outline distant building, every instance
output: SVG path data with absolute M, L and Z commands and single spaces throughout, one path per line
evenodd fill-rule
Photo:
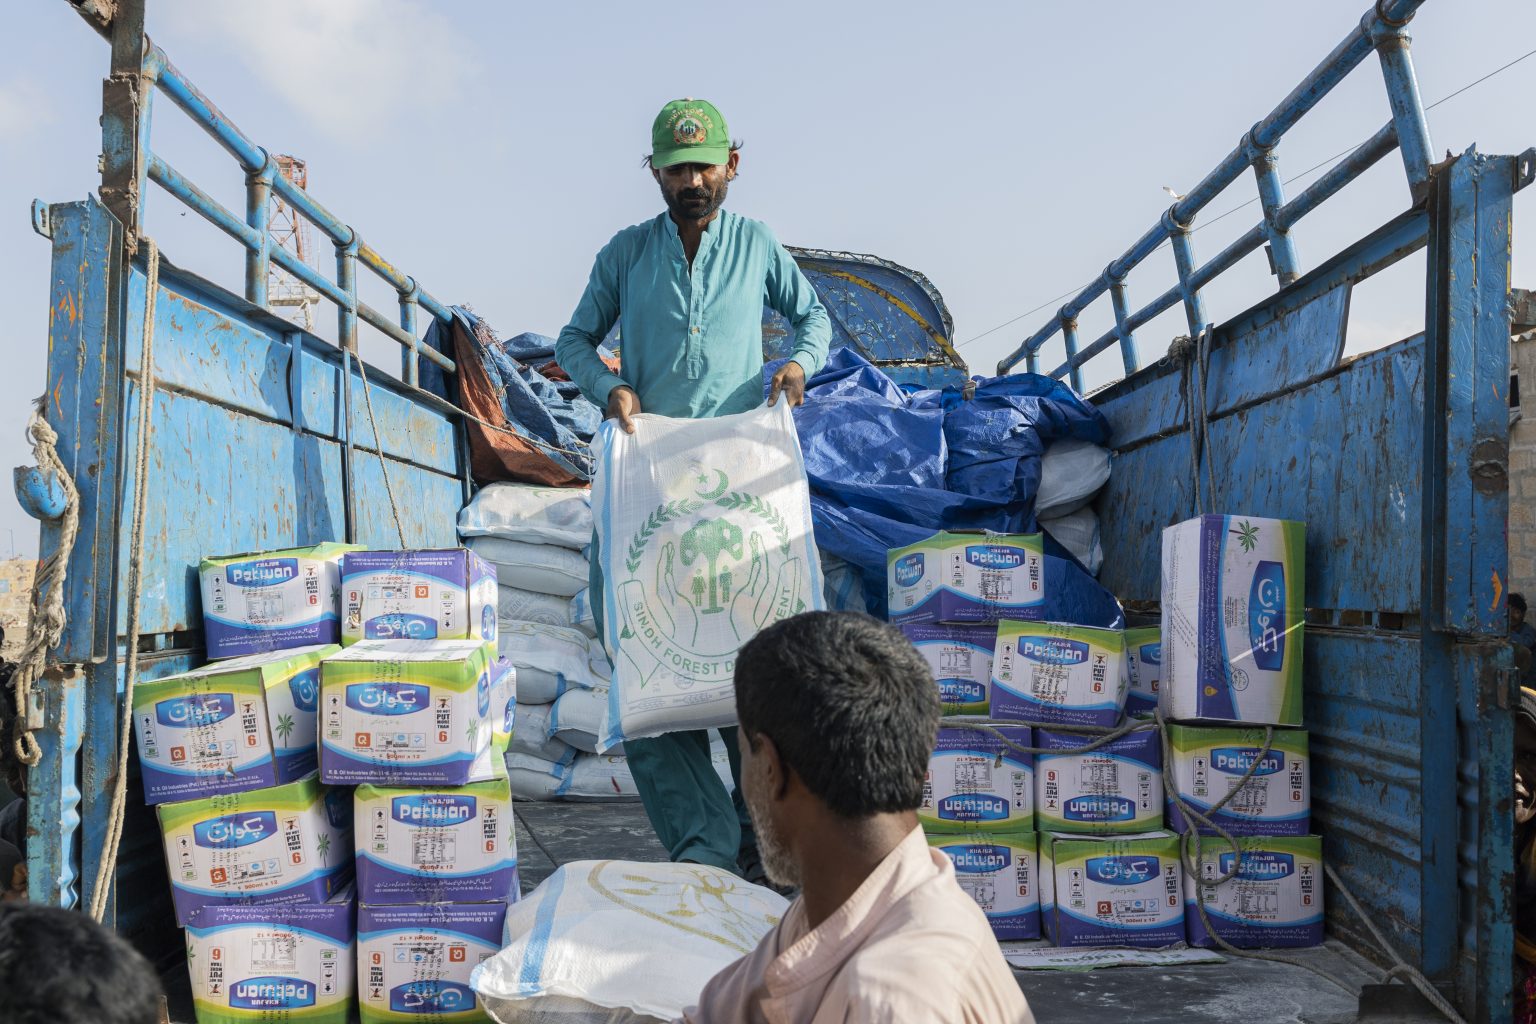
M 5 658 L 14 659 L 22 648 L 27 628 L 33 584 L 37 562 L 33 559 L 16 558 L 7 560 L 0 560 L 0 624 L 5 630 L 5 643 L 0 652 Z

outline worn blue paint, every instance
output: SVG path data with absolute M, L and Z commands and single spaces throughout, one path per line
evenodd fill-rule
M 1407 35 L 1403 28 L 1424 0 L 1382 0 L 1369 10 L 1338 46 L 1267 116 L 1258 122 L 1213 170 L 1178 200 L 1129 249 L 998 364 L 998 373 L 1006 373 L 1023 360 L 1035 372 L 1039 348 L 1077 319 L 1085 307 L 1169 240 L 1180 282 L 1126 320 L 1132 330 L 1182 300 L 1191 334 L 1207 324 L 1199 289 L 1267 241 L 1271 246 L 1278 286 L 1285 287 L 1300 273 L 1299 257 L 1289 231 L 1297 220 L 1371 165 L 1394 146 L 1401 146 L 1411 188 L 1422 189 L 1432 145 L 1412 66 Z M 1380 51 L 1383 76 L 1393 114 L 1392 131 L 1379 132 L 1287 206 L 1275 167 L 1276 146 L 1286 133 L 1374 50 Z M 1264 218 L 1202 267 L 1195 265 L 1188 238 L 1198 214 L 1250 165 L 1254 170 Z M 1117 327 L 1053 370 L 1051 376 L 1066 376 L 1111 345 L 1119 343 L 1128 372 L 1134 369 L 1136 356 L 1117 314 Z

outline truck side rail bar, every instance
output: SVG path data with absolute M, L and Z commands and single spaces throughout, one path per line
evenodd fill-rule
M 1298 279 L 1302 267 L 1290 228 L 1396 148 L 1400 152 L 1413 199 L 1421 199 L 1429 179 L 1432 142 L 1412 63 L 1407 25 L 1424 0 L 1378 0 L 1361 21 L 1287 97 L 1244 135 L 1232 151 L 1104 271 L 1058 309 L 1051 319 L 997 364 L 998 374 L 1009 373 L 1022 359 L 1032 373 L 1038 370 L 1039 350 L 1058 333 L 1062 334 L 1067 359 L 1048 374 L 1056 378 L 1067 376 L 1075 389 L 1082 391 L 1081 367 L 1091 358 L 1118 344 L 1126 376 L 1140 367 L 1133 332 L 1181 301 L 1191 334 L 1199 333 L 1208 324 L 1201 289 L 1259 247 L 1266 246 L 1280 289 Z M 1374 50 L 1378 54 L 1393 119 L 1290 201 L 1285 198 L 1275 150 L 1284 135 Z M 1248 167 L 1253 169 L 1263 218 L 1205 264 L 1197 265 L 1191 240 L 1195 217 Z M 1171 246 L 1179 282 L 1135 312 L 1129 311 L 1126 275 L 1166 242 Z M 1080 345 L 1076 324 L 1082 311 L 1108 291 L 1116 326 L 1086 346 Z

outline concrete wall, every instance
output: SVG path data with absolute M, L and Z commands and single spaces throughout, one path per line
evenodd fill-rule
M 1508 526 L 1510 558 L 1508 589 L 1525 594 L 1528 601 L 1536 601 L 1536 331 L 1517 336 L 1512 343 L 1512 364 L 1520 381 L 1521 414 L 1511 428 Z
M 25 640 L 36 561 L 29 559 L 0 560 L 0 627 L 4 627 L 5 637 L 4 647 L 0 649 L 0 655 L 8 659 L 15 659 Z

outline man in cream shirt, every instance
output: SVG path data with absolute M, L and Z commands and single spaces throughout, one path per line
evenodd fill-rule
M 1033 1017 L 981 911 L 957 884 L 949 858 L 927 845 L 915 817 L 940 716 L 938 692 L 925 661 L 897 630 L 862 614 L 811 612 L 777 623 L 746 644 L 738 657 L 735 680 L 744 791 L 769 879 L 802 890 L 781 921 L 753 951 L 712 978 L 684 1019 L 689 1024 L 818 1024 L 920 1022 L 931 1024 L 1033 1024 Z

